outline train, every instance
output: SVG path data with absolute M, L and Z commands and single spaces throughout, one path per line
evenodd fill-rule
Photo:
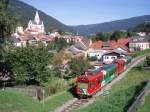
M 120 58 L 116 60 L 112 63 L 108 65 L 103 65 L 98 68 L 89 69 L 83 73 L 79 76 L 77 78 L 77 84 L 76 91 L 77 95 L 81 98 L 82 97 L 92 97 L 95 93 L 99 91 L 106 85 L 110 82 L 120 74 L 126 70 L 128 66 L 131 62 L 132 61 L 132 57 L 130 56 L 127 56 Z

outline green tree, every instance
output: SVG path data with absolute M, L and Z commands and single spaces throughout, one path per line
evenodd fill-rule
M 101 41 L 108 41 L 110 38 L 110 33 L 106 32 L 104 33 L 103 34 L 103 40 Z
M 9 36 L 10 36 L 10 34 L 14 31 L 15 27 L 15 23 L 16 23 L 15 19 L 10 13 L 8 9 L 9 0 L 0 0 L 0 41 L 1 43 L 4 42 L 5 38 Z
M 146 58 L 146 62 L 147 66 L 150 66 L 150 56 L 147 56 Z
M 16 23 L 15 19 L 10 13 L 8 10 L 8 8 L 9 0 L 0 0 L 0 74 L 4 76 L 6 75 L 10 77 L 11 77 L 11 73 L 10 68 L 7 61 L 5 60 L 8 58 L 6 58 L 8 50 L 7 47 L 7 41 L 13 31 L 14 31 L 15 27 L 15 23 Z
M 116 31 L 114 31 L 111 36 L 110 39 L 113 40 L 117 41 L 118 39 L 122 38 L 127 37 L 127 36 L 126 32 L 118 30 Z
M 129 30 L 136 32 L 144 32 L 149 33 L 150 31 L 150 23 L 149 22 L 146 22 L 142 23 L 131 29 Z
M 90 66 L 90 65 L 87 60 L 84 59 L 80 57 L 80 58 L 77 59 L 77 58 L 71 60 L 70 64 L 70 68 L 72 72 L 72 75 L 75 76 L 82 75 L 80 74 L 87 70 Z
M 71 45 L 67 43 L 65 39 L 56 39 L 56 40 L 49 43 L 47 47 L 48 50 L 54 50 L 58 51 L 58 52 L 64 48 L 65 48 L 69 45 Z
M 135 35 L 136 35 L 136 33 L 132 31 L 127 31 L 127 37 L 131 37 Z
M 50 65 L 51 59 L 51 55 L 49 54 L 44 46 L 41 46 L 34 48 L 31 46 L 26 46 L 28 47 L 19 48 L 15 48 L 9 52 L 8 57 L 9 58 L 7 58 L 11 67 L 11 69 L 15 75 L 16 76 L 16 80 L 22 82 L 27 80 L 34 79 L 39 82 L 46 81 L 46 79 L 49 74 L 48 68 L 47 67 L 49 63 Z
M 110 33 L 108 32 L 100 32 L 95 35 L 90 36 L 90 37 L 93 42 L 101 40 L 102 41 L 108 41 L 110 37 Z

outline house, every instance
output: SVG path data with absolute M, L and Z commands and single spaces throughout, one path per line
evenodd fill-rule
M 88 50 L 87 53 L 89 57 L 91 57 L 96 56 L 98 60 L 99 59 L 100 60 L 103 54 L 107 52 L 109 52 L 113 50 L 123 52 L 129 52 L 128 46 L 129 40 L 128 38 L 122 38 L 117 41 L 111 40 L 110 40 L 106 42 L 98 41 L 95 42 L 90 45 Z
M 129 42 L 129 50 L 132 52 L 136 51 L 145 50 L 150 48 L 150 43 L 147 36 L 142 37 L 144 36 L 135 36 L 131 38 Z
M 82 53 L 82 51 L 78 49 L 74 46 L 72 45 L 68 50 L 73 54 L 75 55 L 81 53 Z
M 10 40 L 12 41 L 14 46 L 19 47 L 23 46 L 22 45 L 22 43 L 20 39 L 18 38 L 14 38 L 14 37 Z
M 84 56 L 86 58 L 87 57 L 87 53 L 88 49 L 92 42 L 90 39 L 80 36 L 76 36 L 79 38 L 75 39 L 74 43 L 75 41 L 75 44 L 71 46 L 68 50 L 68 51 L 77 56 Z
M 88 57 L 95 57 L 99 60 L 100 60 L 103 54 L 107 52 L 104 50 L 99 50 L 93 49 L 89 49 L 87 52 Z
M 102 60 L 102 62 L 105 64 L 110 64 L 117 59 L 121 57 L 123 57 L 127 55 L 129 55 L 129 53 L 119 50 L 113 50 L 108 52 L 107 51 L 104 55 L 103 53 Z
M 140 36 L 144 36 L 142 37 L 146 36 L 146 32 L 138 32 L 137 35 Z
M 106 42 L 101 41 L 97 41 L 91 44 L 92 45 L 88 48 L 90 49 L 94 49 L 101 50 L 110 51 L 116 49 L 124 51 L 129 52 L 128 46 L 129 42 L 129 38 L 122 38 L 118 40 L 119 41 L 110 40 Z
M 91 40 L 84 37 L 83 37 L 79 40 L 81 41 L 76 42 L 76 44 L 74 46 L 80 50 L 86 51 L 86 49 L 87 51 L 92 42 L 91 41 Z

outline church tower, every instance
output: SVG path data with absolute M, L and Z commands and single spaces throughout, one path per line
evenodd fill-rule
M 35 15 L 34 20 L 29 20 L 28 26 L 26 30 L 27 31 L 32 34 L 42 34 L 46 31 L 43 30 L 45 30 L 44 25 L 42 20 L 41 22 L 38 11 L 36 11 Z
M 34 20 L 36 24 L 39 24 L 40 22 L 40 18 L 37 10 L 35 16 Z

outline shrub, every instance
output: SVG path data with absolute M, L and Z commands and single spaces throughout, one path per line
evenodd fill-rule
M 147 66 L 150 66 L 150 56 L 147 56 L 146 59 Z
M 95 56 L 91 56 L 93 57 L 88 57 L 88 60 L 91 61 L 96 61 L 97 59 L 97 57 Z

